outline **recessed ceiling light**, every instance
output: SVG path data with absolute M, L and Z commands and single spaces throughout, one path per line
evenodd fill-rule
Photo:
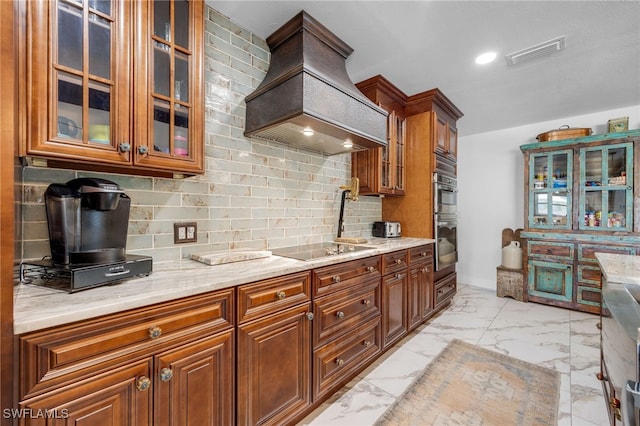
M 306 136 L 310 136 L 314 135 L 314 131 L 311 128 L 307 127 L 302 130 L 302 134 Z
M 478 56 L 475 60 L 476 63 L 482 65 L 487 64 L 495 60 L 496 56 L 497 56 L 495 52 L 487 52 Z
M 343 147 L 346 148 L 351 148 L 353 147 L 353 143 L 349 140 L 345 140 L 344 144 L 343 142 Z

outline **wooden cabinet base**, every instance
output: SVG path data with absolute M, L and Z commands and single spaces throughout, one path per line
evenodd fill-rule
M 33 426 L 56 424 L 71 424 L 81 426 L 101 426 L 124 425 L 140 426 L 151 425 L 151 413 L 153 392 L 151 386 L 151 359 L 133 365 L 115 370 L 64 388 L 60 390 L 46 393 L 39 397 L 21 402 L 20 406 L 22 415 L 18 424 Z

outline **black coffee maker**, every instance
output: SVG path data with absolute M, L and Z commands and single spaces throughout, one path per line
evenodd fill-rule
M 78 264 L 103 264 L 124 261 L 131 200 L 116 183 L 101 178 L 78 178 L 63 184 L 50 184 L 45 193 L 45 206 L 47 215 L 52 262 L 59 265 Z

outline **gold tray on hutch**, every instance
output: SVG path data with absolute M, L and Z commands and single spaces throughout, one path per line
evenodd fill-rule
M 550 141 L 588 136 L 592 134 L 592 128 L 571 128 L 568 126 L 561 126 L 560 128 L 542 133 L 537 135 L 536 139 L 541 142 L 545 142 Z

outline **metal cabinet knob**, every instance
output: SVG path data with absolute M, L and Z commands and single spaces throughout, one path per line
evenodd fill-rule
M 397 264 L 401 264 L 403 262 L 402 259 L 396 259 L 395 262 Z
M 145 146 L 139 146 L 138 149 L 138 153 L 142 155 L 144 155 L 148 154 L 148 148 Z
M 120 152 L 128 152 L 131 150 L 131 146 L 130 144 L 126 142 L 121 142 L 118 147 Z
M 371 342 L 366 340 L 363 343 L 363 344 L 365 347 L 369 347 L 371 346 Z
M 396 275 L 395 273 L 395 277 L 396 279 L 400 279 L 404 276 L 402 274 L 398 273 Z
M 144 391 L 148 390 L 151 384 L 151 380 L 147 377 L 145 376 L 141 376 L 136 382 L 136 389 L 139 391 Z
M 339 358 L 337 358 L 336 361 L 335 361 L 338 366 L 342 366 L 344 364 L 344 360 Z
M 338 275 L 337 275 L 333 277 L 333 282 L 335 283 L 339 283 L 341 280 L 340 276 Z
M 367 269 L 368 272 L 375 272 L 376 270 L 376 268 L 372 266 L 368 266 Z
M 277 299 L 282 300 L 286 298 L 286 293 L 283 291 L 277 291 L 276 294 Z
M 345 317 L 345 313 L 342 311 L 337 311 L 336 314 L 337 317 L 341 319 Z
M 362 299 L 362 304 L 365 304 L 363 305 L 369 306 L 371 302 L 369 301 L 371 300 L 365 299 L 363 301 Z
M 314 314 L 312 312 L 308 312 L 307 314 L 306 312 L 306 318 L 309 320 L 313 320 L 314 318 Z
M 160 372 L 160 379 L 164 382 L 171 380 L 173 376 L 173 372 L 172 369 L 168 368 L 163 368 Z
M 149 328 L 148 332 L 149 336 L 151 339 L 155 339 L 161 336 L 162 332 L 161 328 L 157 326 L 153 326 Z

